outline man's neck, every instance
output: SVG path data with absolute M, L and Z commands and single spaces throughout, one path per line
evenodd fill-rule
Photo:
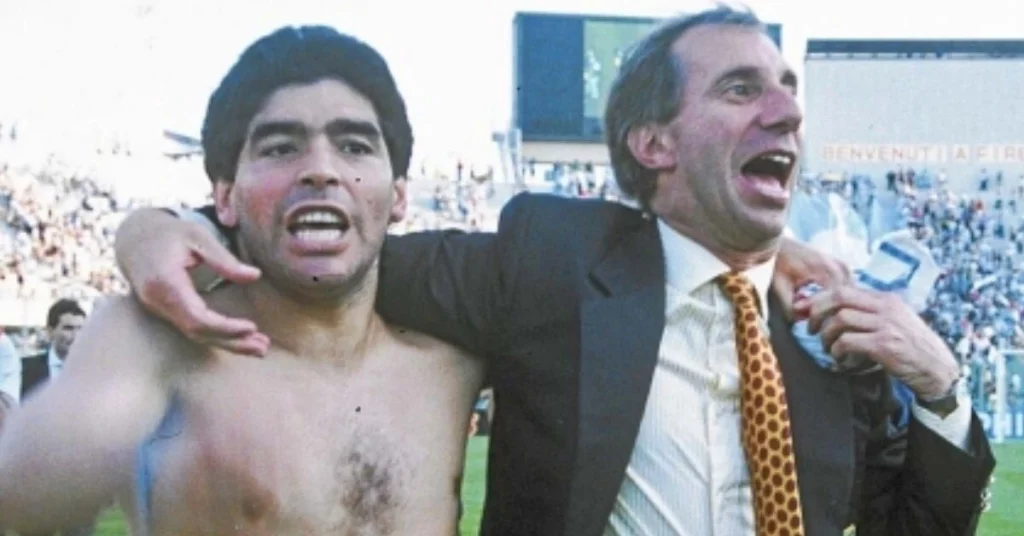
M 768 262 L 778 254 L 781 237 L 777 238 L 757 247 L 752 247 L 747 249 L 722 247 L 721 241 L 713 239 L 704 229 L 697 229 L 682 225 L 673 221 L 663 220 L 670 228 L 700 245 L 736 272 L 743 272 Z
M 371 270 L 360 285 L 344 296 L 331 300 L 304 300 L 289 293 L 283 292 L 265 280 L 242 287 L 242 296 L 260 330 L 269 336 L 273 345 L 301 359 L 342 364 L 349 364 L 362 359 L 374 339 L 381 331 L 383 324 L 374 311 L 377 285 L 376 270 Z
M 769 248 L 761 250 L 746 252 L 731 251 L 711 248 L 708 244 L 704 243 L 704 247 L 709 249 L 714 255 L 725 263 L 733 270 L 737 272 L 744 272 L 769 261 L 778 253 L 778 248 L 776 244 Z

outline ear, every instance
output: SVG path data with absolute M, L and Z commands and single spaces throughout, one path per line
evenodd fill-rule
M 633 156 L 640 164 L 649 169 L 656 170 L 666 170 L 674 168 L 678 162 L 675 140 L 671 135 L 667 127 L 655 124 L 646 124 L 633 126 L 627 134 L 627 144 Z
M 214 201 L 218 217 L 222 225 L 229 227 L 235 227 L 238 223 L 238 212 L 235 206 L 233 193 L 234 191 L 234 182 L 221 179 L 216 179 L 214 183 Z
M 407 200 L 407 179 L 404 177 L 396 177 L 393 181 L 393 190 L 394 196 L 389 221 L 391 223 L 396 223 L 402 221 L 406 214 L 408 201 Z

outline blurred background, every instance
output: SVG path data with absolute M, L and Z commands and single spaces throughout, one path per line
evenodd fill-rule
M 244 47 L 256 38 L 285 24 L 327 24 L 367 41 L 387 58 L 408 104 L 416 139 L 410 183 L 415 209 L 392 233 L 441 228 L 493 230 L 500 207 L 519 190 L 621 201 L 608 165 L 601 124 L 603 107 L 622 54 L 661 18 L 709 7 L 709 2 L 636 0 L 627 4 L 606 0 L 442 0 L 419 2 L 125 0 L 2 2 L 0 6 L 0 324 L 24 356 L 46 348 L 46 311 L 57 298 L 76 298 L 88 307 L 97 297 L 128 290 L 113 261 L 112 236 L 125 213 L 139 206 L 195 206 L 207 202 L 209 190 L 198 139 L 207 97 Z M 789 224 L 796 236 L 856 266 L 864 264 L 879 236 L 907 229 L 929 249 L 943 270 L 923 314 L 960 358 L 975 405 L 996 445 L 999 463 L 991 508 L 983 517 L 981 535 L 1020 534 L 1024 529 L 1024 354 L 1024 274 L 1024 97 L 1024 8 L 1009 0 L 934 3 L 923 0 L 800 1 L 749 1 L 800 76 L 807 144 Z M 466 533 L 475 533 L 481 502 L 490 400 L 485 394 L 478 405 L 466 475 Z M 103 534 L 124 534 L 121 514 L 112 510 L 99 528 Z

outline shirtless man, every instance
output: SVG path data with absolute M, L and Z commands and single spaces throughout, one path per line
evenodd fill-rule
M 404 106 L 384 59 L 368 46 L 325 27 L 284 28 L 254 43 L 240 58 L 211 97 L 203 130 L 206 170 L 212 180 L 219 219 L 237 229 L 239 251 L 264 274 L 256 284 L 222 286 L 208 296 L 218 313 L 251 319 L 272 341 L 265 360 L 237 359 L 228 350 L 204 347 L 190 341 L 124 296 L 101 305 L 79 336 L 63 375 L 12 415 L 0 439 L 0 520 L 18 532 L 46 530 L 87 519 L 116 496 L 126 511 L 135 535 L 235 534 L 306 535 L 455 534 L 467 423 L 482 382 L 481 363 L 425 335 L 389 327 L 374 313 L 378 259 L 388 225 L 401 219 L 406 209 L 405 180 L 413 141 Z

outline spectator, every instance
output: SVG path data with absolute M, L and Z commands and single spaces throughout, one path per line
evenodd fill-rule
M 86 314 L 76 301 L 67 299 L 61 299 L 52 305 L 48 312 L 47 319 L 47 328 L 51 346 L 43 353 L 26 357 L 22 361 L 22 378 L 21 397 L 24 399 L 48 380 L 54 378 L 60 374 L 69 350 L 78 332 L 85 322 Z
M 31 395 L 33 391 L 42 387 L 46 381 L 59 375 L 70 348 L 79 330 L 85 323 L 86 313 L 74 300 L 62 299 L 52 305 L 47 314 L 47 326 L 51 344 L 44 353 L 27 357 L 22 360 L 23 368 L 21 381 L 22 385 L 22 400 Z M 91 536 L 96 528 L 94 520 L 86 526 L 67 528 L 59 532 L 61 536 Z
M 9 410 L 19 403 L 21 391 L 21 360 L 11 339 L 0 330 L 0 430 L 2 430 L 4 418 Z

